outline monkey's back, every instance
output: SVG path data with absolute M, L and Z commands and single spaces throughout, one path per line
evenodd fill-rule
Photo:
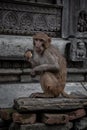
M 54 56 L 55 62 L 57 62 L 59 65 L 59 70 L 56 74 L 56 76 L 58 80 L 59 84 L 62 84 L 60 85 L 64 87 L 66 82 L 67 73 L 66 60 L 62 54 L 60 53 L 59 49 L 55 47 L 52 45 L 49 47 L 49 52 Z

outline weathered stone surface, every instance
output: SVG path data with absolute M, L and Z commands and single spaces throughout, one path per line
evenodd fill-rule
M 42 122 L 46 124 L 52 124 L 50 125 L 55 124 L 63 124 L 76 119 L 81 118 L 85 116 L 86 116 L 86 111 L 83 109 L 77 109 L 79 110 L 75 110 L 71 112 L 67 113 L 67 112 L 64 114 L 54 113 L 56 114 L 46 114 L 48 113 L 42 114 Z
M 0 118 L 5 121 L 12 120 L 12 114 L 17 111 L 11 108 L 7 108 L 9 109 L 0 109 Z
M 81 96 L 81 94 L 87 96 L 87 92 L 84 88 L 84 85 L 82 85 L 82 82 L 67 82 L 66 85 L 65 90 L 68 94 L 73 93 L 77 95 Z
M 43 123 L 51 125 L 56 124 L 62 124 L 70 122 L 69 121 L 69 116 L 66 114 L 43 114 L 42 117 L 42 121 Z
M 10 75 L 12 74 L 16 75 L 14 74 L 22 74 L 22 69 L 17 69 L 13 68 L 15 69 L 9 69 L 11 68 L 7 69 L 2 68 L 4 69 L 0 69 L 0 75 L 7 75 L 7 77 L 10 73 Z
M 30 94 L 36 92 L 42 92 L 42 90 L 39 83 L 17 83 L 13 84 L 15 83 L 9 83 L 11 84 L 5 83 L 7 84 L 0 84 L 0 108 L 5 108 L 12 107 L 13 105 L 13 101 L 15 98 L 24 97 L 29 97 Z M 82 84 L 78 82 L 67 82 L 66 84 L 65 91 L 69 94 L 72 92 L 77 94 L 81 93 L 85 95 L 87 95 L 87 91 L 83 88 Z M 87 84 L 86 81 L 85 84 Z
M 26 36 L 14 36 L 10 35 L 9 37 L 9 35 L 5 35 L 4 37 L 4 35 L 0 35 L 0 57 L 4 58 L 5 57 L 13 57 L 14 60 L 15 56 L 17 60 L 17 57 L 24 57 L 24 52 L 28 49 L 32 50 L 33 48 L 32 44 L 33 42 L 32 37 Z M 53 44 L 60 49 L 61 53 L 65 54 L 64 53 L 66 44 L 70 41 L 66 40 L 65 40 L 58 38 L 52 38 L 52 44 Z
M 79 81 L 81 82 L 84 81 L 84 75 L 82 74 L 68 74 L 67 77 L 67 81 L 69 81 L 73 82 L 74 80 L 74 82 Z
M 85 118 L 82 118 L 76 121 L 74 125 L 74 130 L 87 130 L 87 117 L 83 117 Z
M 12 58 L 17 57 L 15 58 L 20 57 L 22 57 L 20 56 L 24 57 L 24 53 L 28 48 L 31 49 L 32 49 L 32 38 L 27 36 L 12 36 L 4 35 L 6 36 L 2 35 L 0 37 L 0 56 L 3 57 L 14 57 Z
M 17 112 L 15 113 L 13 113 L 12 118 L 14 123 L 27 124 L 34 124 L 36 121 L 36 114 L 30 114 L 32 113 L 28 114 L 30 113 L 25 114 L 21 114 Z
M 18 76 L 19 75 L 0 75 L 0 82 L 16 82 L 20 80 Z
M 73 110 L 81 108 L 87 107 L 87 99 L 81 99 L 77 98 L 79 99 L 75 99 L 71 98 L 73 99 L 59 98 L 33 98 L 25 97 L 23 98 L 24 97 L 16 99 L 14 101 L 14 106 L 18 111 L 22 112 L 41 111 L 52 111 L 50 112 L 54 111 L 58 111 L 61 110 L 59 111 L 66 110 Z
M 70 122 L 66 123 L 68 124 L 60 125 L 53 125 L 49 126 L 51 125 L 46 125 L 42 123 L 30 124 L 24 125 L 20 125 L 20 126 L 17 124 L 12 123 L 12 125 L 11 125 L 9 130 L 50 130 L 48 129 L 53 130 L 70 130 L 73 126 L 74 125 Z
M 86 111 L 83 109 L 80 109 L 73 111 L 69 113 L 68 112 L 69 120 L 72 120 L 80 118 L 85 116 L 86 115 Z
M 34 92 L 38 92 L 36 91 L 41 92 L 42 92 L 41 87 L 40 89 L 40 84 L 38 83 L 20 83 L 22 84 L 16 83 L 12 83 L 10 84 L 0 84 L 0 108 L 5 108 L 12 107 L 13 106 L 13 102 L 15 98 L 20 97 L 29 97 L 30 94 Z

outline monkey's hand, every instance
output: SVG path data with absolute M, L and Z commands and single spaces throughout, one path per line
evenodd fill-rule
M 36 75 L 36 73 L 34 69 L 32 69 L 30 73 L 31 77 L 35 77 Z
M 32 59 L 32 55 L 31 51 L 28 51 L 25 53 L 25 57 L 27 61 L 30 61 L 31 57 Z

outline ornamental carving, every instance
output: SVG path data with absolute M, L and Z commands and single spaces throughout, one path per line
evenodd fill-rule
M 83 40 L 79 40 L 81 41 L 77 41 L 75 44 L 71 44 L 70 49 L 70 57 L 72 61 L 85 61 L 87 58 L 87 49 L 86 44 Z
M 16 14 L 14 13 L 16 12 L 8 11 L 8 13 L 7 11 L 3 17 L 3 26 L 8 29 L 14 28 L 17 24 L 17 19 L 18 19 Z
M 78 18 L 77 31 L 82 32 L 83 32 L 87 31 L 87 12 L 85 12 L 84 10 L 80 12 Z
M 49 16 L 51 15 L 47 15 L 46 18 L 48 22 L 47 23 L 48 29 L 52 31 L 55 30 L 57 30 L 57 21 L 55 20 L 56 18 L 57 17 L 53 15 Z
M 62 6 L 53 6 L 53 8 L 51 4 L 51 6 L 45 5 L 46 6 L 38 5 L 37 3 L 37 5 L 29 3 L 25 4 L 24 5 L 20 3 L 21 4 L 16 3 L 12 2 L 14 3 L 9 2 L 11 3 L 0 2 L 0 34 L 6 34 L 27 35 L 33 35 L 35 32 L 40 31 L 46 31 L 50 36 L 59 37 L 60 37 L 61 33 L 61 18 Z
M 35 30 L 36 30 L 40 31 L 41 29 L 41 31 L 46 30 L 47 26 L 46 20 L 44 15 L 40 14 L 36 14 L 34 17 L 34 26 Z
M 28 30 L 29 28 L 29 31 L 32 25 L 33 20 L 32 16 L 28 13 L 23 13 L 20 19 L 20 23 L 19 21 L 21 29 Z

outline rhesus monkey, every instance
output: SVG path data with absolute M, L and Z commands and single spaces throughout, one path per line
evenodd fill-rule
M 66 82 L 67 73 L 66 62 L 65 58 L 61 55 L 57 47 L 56 49 L 51 43 L 51 38 L 47 35 L 43 33 L 40 32 L 33 36 L 33 56 L 30 51 L 25 52 L 25 56 L 29 62 L 30 62 L 32 66 L 31 75 L 35 75 L 39 73 L 40 75 L 40 82 L 43 92 L 44 93 L 34 93 L 29 97 L 57 97 L 61 94 L 64 97 L 70 98 L 71 96 L 64 92 L 64 90 Z

